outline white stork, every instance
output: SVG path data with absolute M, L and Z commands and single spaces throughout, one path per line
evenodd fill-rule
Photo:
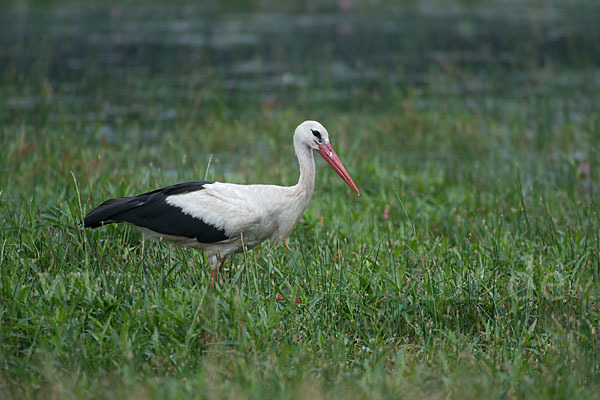
M 177 184 L 132 197 L 115 198 L 105 201 L 86 215 L 84 219 L 84 227 L 94 228 L 117 222 L 128 222 L 142 229 L 145 234 L 154 239 L 171 241 L 180 246 L 200 249 L 205 252 L 210 264 L 212 277 L 216 278 L 220 266 L 229 257 L 235 253 L 253 248 L 268 238 L 280 242 L 289 236 L 308 205 L 314 190 L 315 172 L 313 149 L 322 156 L 326 161 L 356 193 L 360 193 L 330 143 L 328 132 L 318 121 L 305 121 L 296 128 L 293 142 L 300 169 L 300 176 L 297 184 L 291 187 L 271 185 L 245 185 L 206 181 L 196 181 Z

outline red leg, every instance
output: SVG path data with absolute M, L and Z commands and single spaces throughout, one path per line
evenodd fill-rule
M 216 281 L 218 276 L 219 268 L 219 267 L 216 268 L 211 271 L 211 273 L 210 286 L 213 287 L 214 285 L 214 281 Z
M 224 263 L 225 259 L 219 261 L 219 257 L 215 255 L 208 257 L 211 261 L 211 277 L 210 282 L 209 282 L 211 287 L 214 286 L 214 281 L 216 281 L 218 277 L 218 274 Z

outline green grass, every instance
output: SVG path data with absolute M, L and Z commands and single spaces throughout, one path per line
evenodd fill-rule
M 0 98 L 17 101 L 0 105 L 0 398 L 239 398 L 600 398 L 600 187 L 600 95 L 596 70 L 584 64 L 596 54 L 587 51 L 581 64 L 538 67 L 537 52 L 520 67 L 534 76 L 527 79 L 500 68 L 478 74 L 446 63 L 428 70 L 426 83 L 417 87 L 407 83 L 388 88 L 388 73 L 361 88 L 325 80 L 317 86 L 267 89 L 256 98 L 247 93 L 230 95 L 223 83 L 177 65 L 158 70 L 96 66 L 100 53 L 88 54 L 76 86 L 51 82 L 53 54 L 52 44 L 17 35 L 30 50 L 0 75 Z M 291 142 L 294 126 L 308 118 L 321 120 L 363 196 L 356 197 L 328 166 L 318 159 L 316 191 L 310 206 L 286 244 L 267 244 L 229 261 L 218 285 L 209 287 L 209 269 L 201 253 L 143 240 L 138 232 L 125 224 L 84 231 L 79 224 L 84 214 L 108 197 L 130 195 L 181 181 L 206 178 L 241 183 L 295 184 L 298 173 Z
M 141 240 L 136 230 L 122 225 L 84 231 L 78 224 L 83 214 L 107 197 L 131 194 L 183 180 L 205 178 L 242 182 L 294 183 L 297 176 L 290 135 L 297 123 L 311 115 L 287 108 L 270 115 L 229 119 L 216 115 L 193 125 L 182 117 L 149 143 L 136 120 L 124 120 L 114 129 L 128 141 L 111 143 L 102 128 L 64 120 L 15 121 L 4 126 L 1 176 L 0 395 L 12 397 L 127 397 L 176 398 L 192 394 L 199 397 L 358 398 L 419 397 L 450 398 L 567 398 L 598 397 L 600 377 L 599 329 L 600 323 L 600 228 L 597 198 L 600 118 L 589 111 L 572 118 L 578 98 L 509 98 L 499 107 L 467 106 L 456 98 L 434 98 L 424 90 L 397 94 L 396 103 L 380 113 L 333 112 L 320 116 L 363 195 L 357 198 L 323 162 L 318 165 L 317 187 L 311 206 L 286 244 L 264 246 L 232 259 L 218 286 L 210 288 L 207 263 L 197 252 Z M 45 105 L 54 113 L 59 104 Z M 565 117 L 548 121 L 558 112 Z

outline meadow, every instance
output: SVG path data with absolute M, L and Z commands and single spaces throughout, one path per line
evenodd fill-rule
M 389 67 L 368 81 L 337 81 L 335 58 L 327 61 L 324 81 L 309 74 L 308 83 L 249 90 L 257 76 L 233 81 L 216 70 L 193 72 L 169 46 L 157 49 L 170 57 L 145 68 L 145 52 L 104 67 L 96 53 L 83 54 L 83 66 L 73 69 L 76 85 L 65 75 L 62 43 L 20 37 L 21 43 L 3 45 L 0 115 L 0 395 L 4 398 L 471 398 L 600 398 L 600 207 L 598 203 L 600 176 L 600 83 L 596 67 L 598 27 L 590 26 L 589 47 L 567 47 L 583 56 L 564 59 L 547 50 L 545 64 L 537 64 L 538 53 L 506 68 L 493 61 L 482 68 L 442 59 L 427 66 L 426 78 L 388 82 Z M 82 216 L 106 198 L 140 193 L 177 182 L 206 179 L 240 183 L 294 184 L 299 176 L 291 142 L 294 128 L 305 119 L 318 119 L 328 128 L 331 140 L 362 194 L 358 198 L 325 163 L 318 159 L 315 196 L 291 237 L 280 245 L 266 243 L 229 261 L 217 284 L 211 288 L 208 265 L 200 252 L 148 241 L 129 225 L 114 225 L 87 231 L 81 227 Z M 15 52 L 28 46 L 36 61 Z M 530 54 L 514 45 L 514 55 Z M 397 73 L 411 77 L 410 68 Z

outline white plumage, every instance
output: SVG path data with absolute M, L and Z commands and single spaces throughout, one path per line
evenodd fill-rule
M 192 182 L 176 185 L 134 197 L 110 199 L 89 213 L 84 220 L 87 227 L 94 227 L 113 222 L 130 222 L 140 227 L 153 238 L 172 241 L 183 247 L 197 248 L 206 251 L 214 278 L 220 265 L 233 254 L 254 247 L 268 239 L 279 242 L 287 238 L 308 206 L 314 190 L 315 170 L 313 150 L 317 151 L 334 169 L 351 188 L 360 193 L 331 146 L 327 130 L 317 121 L 305 121 L 296 128 L 294 135 L 294 147 L 300 167 L 300 177 L 297 184 L 289 187 L 270 185 L 244 185 L 215 182 Z

